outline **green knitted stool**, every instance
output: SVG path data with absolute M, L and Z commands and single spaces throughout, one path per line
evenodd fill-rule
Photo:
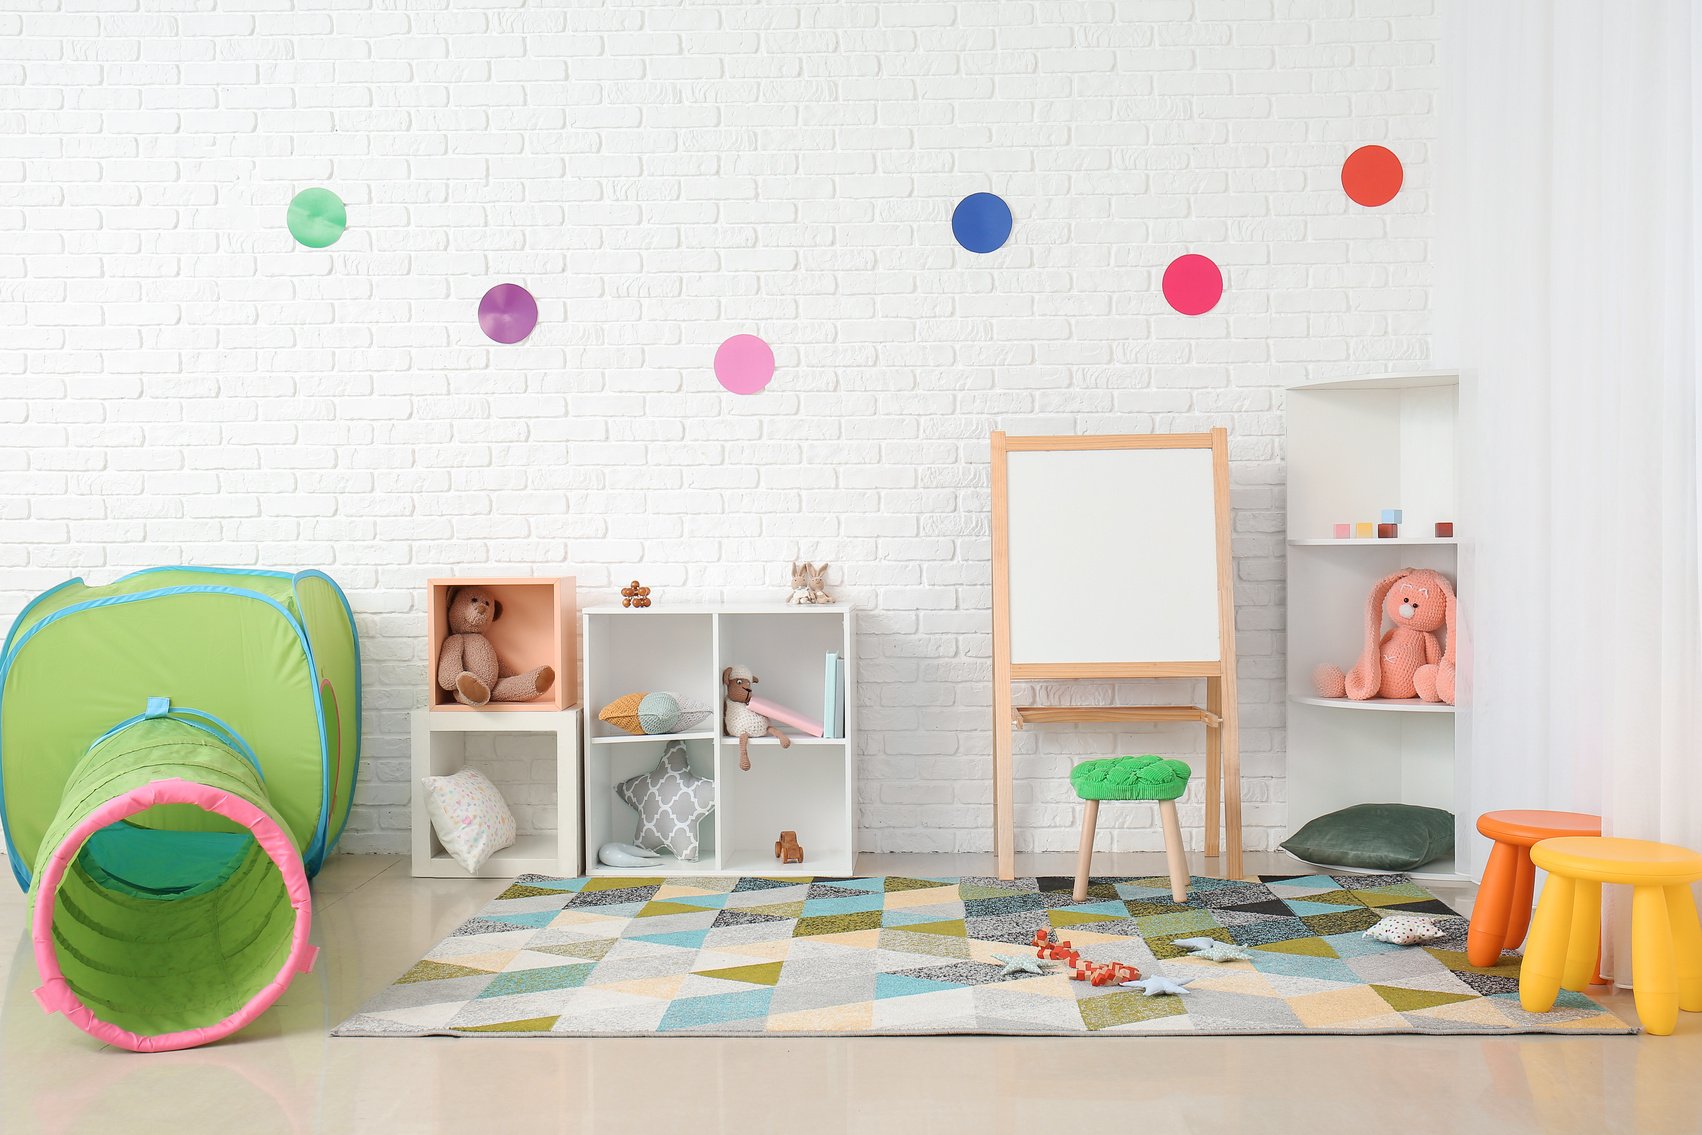
M 1073 897 L 1078 903 L 1086 898 L 1099 804 L 1101 800 L 1156 800 L 1162 819 L 1173 900 L 1179 903 L 1187 900 L 1188 872 L 1175 800 L 1185 793 L 1191 770 L 1185 762 L 1149 754 L 1087 761 L 1073 767 L 1071 774 L 1072 788 L 1086 803 Z

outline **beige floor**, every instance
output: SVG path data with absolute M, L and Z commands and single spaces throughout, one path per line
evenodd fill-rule
M 931 1130 L 1038 1133 L 1095 1131 L 1220 1132 L 1448 1131 L 1702 1133 L 1702 1015 L 1685 1015 L 1674 1037 L 1070 1038 L 940 1038 L 577 1040 L 331 1039 L 327 1030 L 500 890 L 498 882 L 414 880 L 398 858 L 337 857 L 317 882 L 315 939 L 326 948 L 316 973 L 298 979 L 275 1008 L 233 1041 L 195 1051 L 141 1057 L 101 1047 L 61 1019 L 44 1017 L 30 997 L 36 971 L 23 934 L 25 902 L 14 890 L 0 895 L 0 973 L 7 989 L 0 1010 L 0 1130 L 11 1135 L 39 1132 L 390 1132 L 568 1130 L 600 1135 L 785 1131 L 802 1135 Z M 864 856 L 859 868 L 868 873 L 985 873 L 990 865 L 978 856 Z M 1162 870 L 1160 856 L 1103 856 L 1095 869 L 1132 875 Z M 1018 865 L 1023 873 L 1070 873 L 1069 856 L 1046 856 Z M 1470 902 L 1464 889 L 1437 891 L 1459 907 Z M 1248 870 L 1291 871 L 1293 867 L 1254 860 Z M 1630 997 L 1614 995 L 1615 1009 L 1630 1018 Z

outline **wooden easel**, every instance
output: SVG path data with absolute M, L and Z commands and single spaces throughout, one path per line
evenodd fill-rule
M 1014 878 L 1013 731 L 1028 724 L 1055 722 L 1200 722 L 1206 727 L 1205 855 L 1219 856 L 1221 807 L 1227 847 L 1226 876 L 1237 879 L 1242 873 L 1241 802 L 1236 701 L 1235 618 L 1226 430 L 1197 434 L 1009 437 L 995 430 L 991 436 L 993 633 L 994 843 L 999 878 Z M 1025 662 L 1012 657 L 1012 538 L 1010 508 L 1010 453 L 1106 451 L 1121 450 L 1210 450 L 1210 522 L 1189 529 L 1215 546 L 1189 551 L 1216 563 L 1215 658 L 1179 660 L 1151 659 L 1132 638 L 1123 660 Z M 1205 705 L 1080 707 L 1013 706 L 1012 681 L 1102 680 L 1200 678 L 1205 682 Z M 1084 618 L 1094 618 L 1102 603 L 1119 601 L 1113 586 L 1086 605 Z M 1129 484 L 1128 492 L 1171 493 L 1173 485 L 1160 483 Z M 1155 535 L 1152 555 L 1167 554 L 1161 533 Z M 1139 602 L 1164 603 L 1164 595 L 1142 595 Z M 1073 501 L 1060 497 L 1056 508 L 1069 509 Z M 1104 523 L 1116 524 L 1116 516 L 1104 516 Z M 1202 603 L 1199 618 L 1208 617 Z

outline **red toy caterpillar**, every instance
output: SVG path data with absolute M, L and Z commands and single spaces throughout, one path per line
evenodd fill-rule
M 1054 941 L 1045 927 L 1037 930 L 1030 944 L 1036 947 L 1038 959 L 1057 960 L 1070 969 L 1072 980 L 1086 981 L 1096 987 L 1140 980 L 1142 975 L 1136 967 L 1123 963 L 1098 963 L 1082 959 L 1078 951 L 1072 948 L 1068 940 Z

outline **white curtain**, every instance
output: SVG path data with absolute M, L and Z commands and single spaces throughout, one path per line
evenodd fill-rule
M 1699 224 L 1698 130 L 1702 123 L 1702 17 L 1689 0 L 1454 0 L 1444 22 L 1445 105 L 1439 150 L 1441 238 L 1437 359 L 1462 368 L 1462 608 L 1470 626 L 1462 708 L 1464 809 L 1555 808 L 1602 813 L 1606 833 L 1702 848 L 1702 608 L 1699 598 L 1698 530 Z M 1629 894 L 1608 888 L 1609 954 L 1628 959 Z M 1481 872 L 1486 846 L 1462 860 Z

